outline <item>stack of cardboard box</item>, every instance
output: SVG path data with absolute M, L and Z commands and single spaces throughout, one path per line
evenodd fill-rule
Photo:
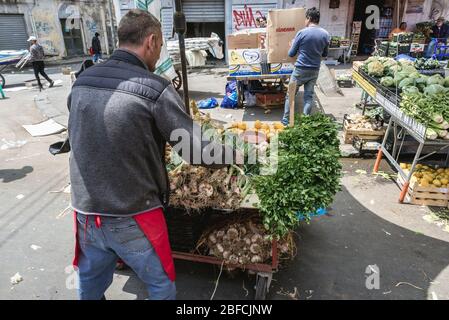
M 246 76 L 268 74 L 291 74 L 294 68 L 294 64 L 295 58 L 288 57 L 288 52 L 290 48 L 290 43 L 295 37 L 298 31 L 305 27 L 305 10 L 301 8 L 293 8 L 295 9 L 270 10 L 268 14 L 268 25 L 266 29 L 252 29 L 230 35 L 227 39 L 229 66 L 229 72 L 230 76 Z

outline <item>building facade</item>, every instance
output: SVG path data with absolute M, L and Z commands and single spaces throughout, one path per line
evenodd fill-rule
M 112 1 L 106 0 L 78 0 L 74 1 L 52 0 L 0 0 L 0 50 L 17 50 L 29 48 L 26 39 L 31 35 L 35 35 L 43 46 L 47 54 L 60 58 L 88 54 L 92 38 L 97 31 L 100 35 L 103 52 L 108 53 L 113 49 L 115 36 L 114 32 L 115 24 Z
M 136 3 L 146 0 L 0 0 L 0 50 L 17 50 L 29 47 L 26 41 L 30 35 L 36 35 L 45 49 L 46 53 L 61 58 L 88 53 L 94 33 L 99 32 L 104 53 L 109 53 L 115 48 L 117 25 L 123 15 L 129 10 L 136 7 Z M 430 20 L 442 15 L 449 18 L 449 1 L 445 0 L 284 0 L 183 0 L 182 4 L 187 22 L 187 37 L 208 37 L 213 32 L 217 34 L 225 41 L 227 36 L 233 32 L 256 27 L 256 18 L 266 17 L 269 10 L 294 7 L 318 7 L 321 12 L 321 25 L 334 36 L 351 37 L 352 22 L 366 18 L 366 8 L 371 5 L 391 8 L 393 25 L 400 21 L 407 21 L 411 30 L 417 22 Z M 160 12 L 165 40 L 173 38 L 173 22 L 174 0 L 147 0 L 145 2 L 160 1 L 161 8 Z

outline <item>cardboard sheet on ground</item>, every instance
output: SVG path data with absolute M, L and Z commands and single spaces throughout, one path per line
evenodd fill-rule
M 60 133 L 66 130 L 63 126 L 57 123 L 54 120 L 50 119 L 49 120 L 33 125 L 23 125 L 23 128 L 34 137 L 51 135 L 54 134 Z

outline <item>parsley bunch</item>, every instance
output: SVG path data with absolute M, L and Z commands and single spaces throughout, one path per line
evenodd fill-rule
M 328 207 L 333 201 L 334 196 L 340 189 L 341 165 L 339 161 L 339 141 L 337 137 L 337 126 L 330 118 L 322 114 L 302 117 L 301 122 L 279 134 L 279 154 L 277 171 L 272 175 L 255 177 L 254 182 L 255 189 L 260 201 L 259 208 L 263 217 L 264 226 L 272 235 L 282 237 L 299 225 L 298 214 L 305 215 L 306 219 L 310 219 L 309 213 L 314 213 L 317 209 Z

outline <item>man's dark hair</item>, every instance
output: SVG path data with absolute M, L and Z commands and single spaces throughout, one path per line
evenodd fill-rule
M 142 44 L 145 38 L 152 34 L 157 34 L 161 29 L 161 24 L 152 14 L 147 11 L 142 10 L 138 9 L 131 9 L 121 20 L 118 29 L 118 33 L 119 45 L 129 44 L 130 45 L 138 46 Z
M 315 7 L 311 8 L 306 11 L 306 18 L 310 20 L 310 22 L 318 24 L 320 21 L 320 11 Z
M 95 34 L 96 37 L 100 36 L 100 35 L 97 31 Z
M 403 25 L 407 26 L 407 23 L 405 22 L 401 22 L 400 27 L 401 29 L 403 26 Z

